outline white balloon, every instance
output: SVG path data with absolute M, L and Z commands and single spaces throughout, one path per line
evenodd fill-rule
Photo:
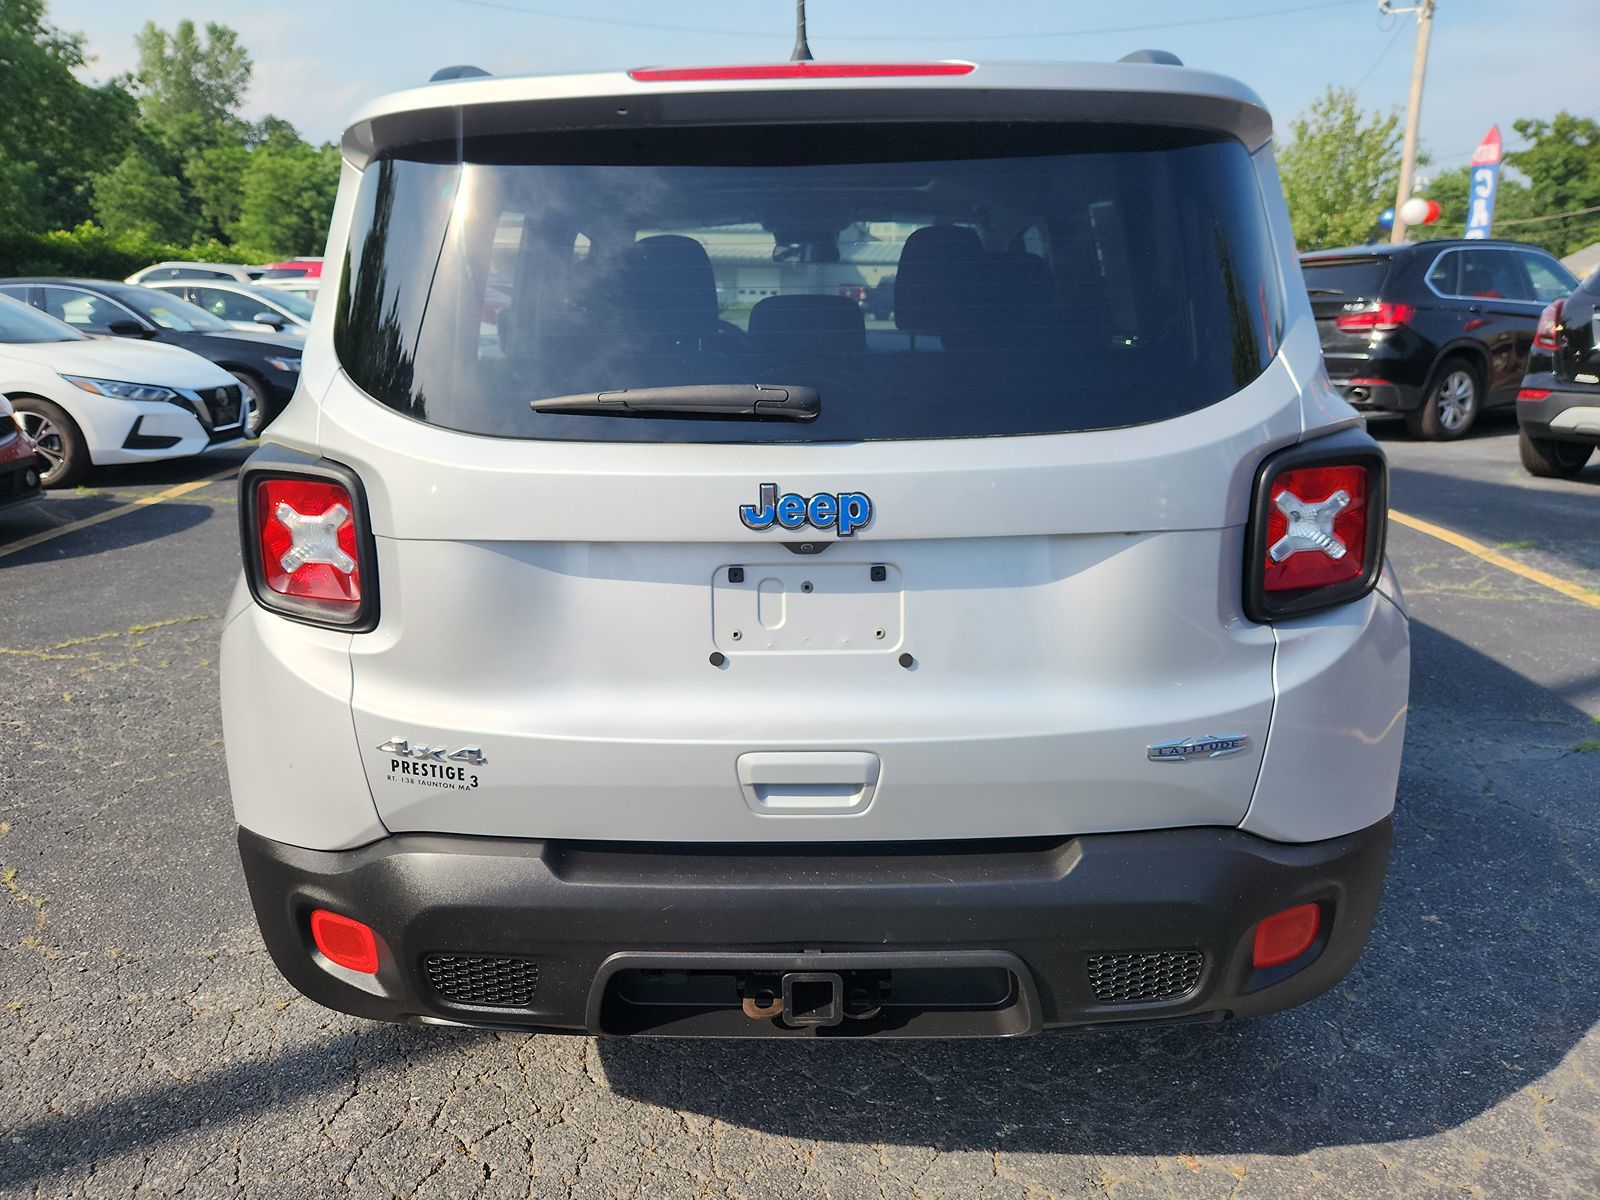
M 1408 225 L 1420 224 L 1424 222 L 1428 212 L 1428 205 L 1426 200 L 1420 197 L 1411 197 L 1400 208 L 1401 219 Z

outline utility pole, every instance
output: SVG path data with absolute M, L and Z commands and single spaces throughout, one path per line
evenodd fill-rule
M 1417 17 L 1417 31 L 1401 166 L 1394 208 L 1395 212 L 1390 241 L 1396 245 L 1404 242 L 1407 225 L 1400 215 L 1402 207 L 1410 197 L 1415 164 L 1423 87 L 1435 4 L 1435 0 L 1421 0 L 1413 7 L 1393 8 L 1391 0 L 1379 0 L 1379 12 L 1385 15 L 1402 15 L 1415 13 Z
M 791 61 L 813 61 L 813 56 L 807 40 L 806 23 L 806 0 L 796 0 L 796 41 L 791 56 Z

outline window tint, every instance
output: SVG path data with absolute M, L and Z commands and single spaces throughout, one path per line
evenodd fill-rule
M 1315 299 L 1378 298 L 1389 266 L 1387 258 L 1366 257 L 1364 258 L 1323 260 L 1318 259 L 1302 260 L 1302 269 L 1307 289 Z
M 1428 272 L 1426 278 L 1427 282 L 1439 293 L 1446 296 L 1454 296 L 1460 294 L 1459 277 L 1462 255 L 1457 251 L 1447 251 L 1438 257 Z
M 1545 303 L 1568 297 L 1576 286 L 1576 280 L 1560 263 L 1546 255 L 1533 251 L 1517 251 L 1519 256 L 1530 278 L 1536 299 Z
M 1179 130 L 1016 124 L 1009 126 L 740 127 L 537 135 L 469 143 L 461 164 L 454 145 L 373 163 L 361 185 L 336 312 L 336 346 L 353 379 L 375 398 L 414 417 L 473 433 L 559 439 L 724 442 L 964 437 L 1118 427 L 1169 418 L 1220 401 L 1254 379 L 1274 355 L 1283 322 L 1280 286 L 1253 168 L 1242 145 Z M 530 400 L 635 387 L 784 383 L 818 390 L 823 408 L 815 422 L 641 419 L 531 411 Z
M 102 285 L 108 293 L 153 323 L 167 329 L 179 332 L 206 331 L 226 331 L 230 329 L 226 322 L 199 307 L 183 299 L 174 291 L 133 286 Z
M 1532 301 L 1534 297 L 1531 285 L 1515 254 L 1503 249 L 1468 249 L 1460 252 L 1463 259 L 1459 294 L 1465 297 Z
M 17 344 L 33 344 L 76 340 L 82 336 L 20 301 L 0 298 L 0 343 Z M 15 289 L 0 289 L 10 297 Z
M 174 268 L 164 277 L 174 279 L 224 279 L 231 278 L 230 273 L 213 269 L 191 268 Z
M 200 287 L 193 289 L 195 304 L 225 321 L 253 322 L 258 314 L 265 313 L 281 319 L 276 313 L 261 302 L 242 294 L 221 289 Z
M 47 286 L 41 289 L 45 311 L 75 328 L 96 332 L 106 332 L 113 321 L 133 319 L 133 314 L 121 306 L 103 297 L 77 289 Z

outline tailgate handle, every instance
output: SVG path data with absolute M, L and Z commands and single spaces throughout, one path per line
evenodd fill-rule
M 752 752 L 738 756 L 737 773 L 747 806 L 760 816 L 832 816 L 858 814 L 869 808 L 879 779 L 880 763 L 877 755 L 863 752 Z

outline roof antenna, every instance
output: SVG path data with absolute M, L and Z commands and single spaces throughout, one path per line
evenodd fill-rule
M 808 44 L 806 30 L 806 0 L 796 0 L 796 41 L 791 56 L 791 61 L 799 62 L 804 61 L 813 61 L 814 57 Z

